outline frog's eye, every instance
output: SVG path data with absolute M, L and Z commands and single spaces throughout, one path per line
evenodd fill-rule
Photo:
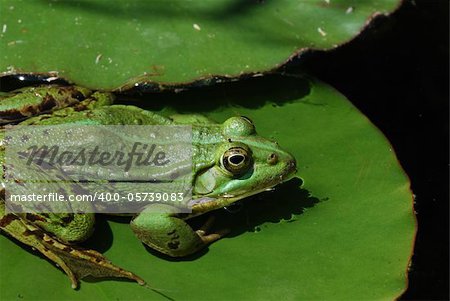
M 232 117 L 225 121 L 223 125 L 223 132 L 224 136 L 229 137 L 239 137 L 252 135 L 256 133 L 255 127 L 251 120 L 244 116 L 240 116 L 242 117 Z
M 223 155 L 221 161 L 223 166 L 226 170 L 234 175 L 239 175 L 245 173 L 249 169 L 251 161 L 251 154 L 245 149 L 241 147 L 234 147 L 227 150 Z
M 246 120 L 249 124 L 253 126 L 254 125 L 252 120 L 249 118 L 245 116 L 241 116 L 242 119 Z

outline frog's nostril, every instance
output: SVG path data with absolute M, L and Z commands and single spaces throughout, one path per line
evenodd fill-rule
M 282 181 L 284 181 L 288 180 L 294 176 L 297 172 L 296 165 L 296 160 L 294 159 L 288 159 L 286 163 L 283 175 L 282 176 Z
M 290 161 L 290 166 L 293 168 L 297 167 L 296 166 L 296 162 L 294 158 L 293 160 Z
M 292 160 L 289 160 L 288 164 L 288 168 L 291 170 L 296 170 L 296 160 L 294 159 L 290 159 Z

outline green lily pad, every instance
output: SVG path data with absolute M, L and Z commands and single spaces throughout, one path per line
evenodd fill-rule
M 270 70 L 282 64 L 295 53 L 309 49 L 328 49 L 336 47 L 356 36 L 374 15 L 390 13 L 400 4 L 401 0 L 310 0 L 304 1 L 286 0 L 282 1 L 236 0 L 190 1 L 179 0 L 163 1 L 145 1 L 137 0 L 123 1 L 97 0 L 82 1 L 68 0 L 58 1 L 35 0 L 29 1 L 1 0 L 0 8 L 0 72 L 24 73 L 35 72 L 47 73 L 53 71 L 76 84 L 97 89 L 113 89 L 128 82 L 145 81 L 170 84 L 185 83 L 211 76 L 233 76 Z
M 147 280 L 152 289 L 125 281 L 101 281 L 90 283 L 83 280 L 80 291 L 73 291 L 66 276 L 46 261 L 31 255 L 4 237 L 0 237 L 0 296 L 2 300 L 163 300 L 170 298 L 177 300 L 280 300 L 391 300 L 399 296 L 406 287 L 407 267 L 412 251 L 415 228 L 411 193 L 408 179 L 399 165 L 390 145 L 379 131 L 354 107 L 341 95 L 325 84 L 312 80 L 271 76 L 253 79 L 197 92 L 174 94 L 166 101 L 171 107 L 162 109 L 162 113 L 201 111 L 220 122 L 233 115 L 245 115 L 253 120 L 260 134 L 275 139 L 298 159 L 298 175 L 304 180 L 294 179 L 282 185 L 272 192 L 267 192 L 244 201 L 241 210 L 235 213 L 223 211 L 218 214 L 218 225 L 227 225 L 232 231 L 230 236 L 211 245 L 205 252 L 186 260 L 177 261 L 159 257 L 145 249 L 135 237 L 126 222 L 100 219 L 92 245 L 96 245 L 113 262 L 132 271 Z M 156 110 L 157 99 L 148 104 Z

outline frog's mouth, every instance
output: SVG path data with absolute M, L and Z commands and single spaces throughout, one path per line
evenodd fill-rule
M 269 181 L 259 189 L 255 189 L 244 193 L 233 195 L 228 195 L 226 194 L 221 197 L 226 198 L 234 202 L 260 193 L 266 191 L 270 191 L 274 189 L 274 187 L 291 179 L 296 175 L 297 171 L 296 166 L 296 160 L 291 160 L 286 166 L 284 173 L 283 173 Z
M 232 204 L 235 202 L 243 199 L 266 191 L 270 191 L 274 189 L 274 187 L 293 178 L 297 172 L 296 167 L 296 163 L 294 159 L 287 164 L 284 172 L 278 176 L 271 179 L 265 183 L 260 188 L 256 189 L 252 189 L 245 191 L 241 193 L 225 193 L 217 195 L 210 194 L 200 195 L 196 198 L 192 200 L 189 204 L 197 209 L 202 210 L 211 210 L 227 206 Z
M 231 194 L 224 194 L 218 198 L 224 198 L 231 202 L 230 204 L 248 197 L 267 191 L 271 191 L 275 189 L 276 186 L 289 180 L 295 177 L 296 173 L 297 173 L 295 161 L 291 161 L 288 166 L 285 173 L 281 174 L 278 178 L 276 178 L 269 182 L 261 188 L 253 190 L 240 194 L 233 195 Z

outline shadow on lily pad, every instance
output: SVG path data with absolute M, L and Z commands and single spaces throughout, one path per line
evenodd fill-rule
M 311 90 L 310 82 L 307 78 L 296 75 L 289 76 L 285 74 L 275 73 L 259 77 L 251 77 L 243 78 L 238 81 L 226 81 L 207 86 L 201 81 L 178 89 L 169 88 L 162 90 L 156 89 L 151 85 L 141 85 L 117 95 L 116 103 L 123 104 L 134 105 L 152 111 L 161 111 L 168 107 L 181 114 L 192 113 L 207 113 L 222 107 L 237 106 L 256 109 L 262 107 L 267 103 L 271 103 L 275 106 L 280 106 L 286 103 L 299 100 L 310 94 Z
M 193 229 L 198 229 L 204 224 L 210 215 L 214 215 L 215 219 L 214 224 L 209 232 L 212 233 L 225 229 L 231 231 L 225 238 L 232 238 L 250 232 L 258 232 L 263 231 L 264 225 L 271 223 L 295 222 L 299 216 L 308 208 L 312 207 L 320 201 L 318 198 L 311 196 L 310 192 L 304 189 L 300 188 L 302 183 L 301 179 L 295 178 L 288 182 L 280 185 L 274 190 L 259 194 L 236 203 L 231 206 L 210 212 L 192 219 L 188 221 Z M 192 255 L 181 258 L 173 258 L 146 247 L 147 250 L 152 254 L 163 259 L 171 261 L 191 261 L 203 256 L 208 252 L 208 247 Z M 214 243 L 220 243 L 220 239 L 219 241 Z

